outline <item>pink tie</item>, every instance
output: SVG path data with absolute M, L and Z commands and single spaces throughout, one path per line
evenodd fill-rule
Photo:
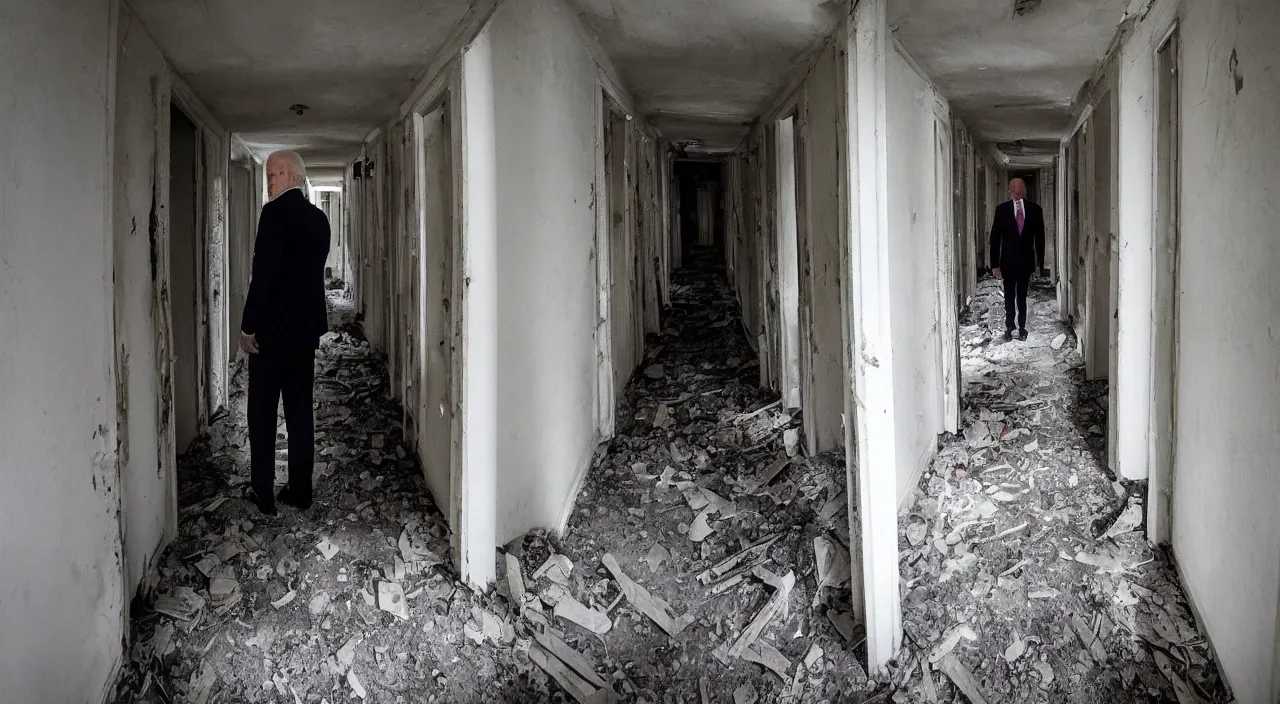
M 1025 219 L 1023 209 L 1020 203 L 1015 203 L 1015 217 L 1019 234 L 1022 234 Z

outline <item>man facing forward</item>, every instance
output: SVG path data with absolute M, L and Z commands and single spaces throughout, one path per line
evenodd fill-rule
M 324 286 L 324 269 L 330 246 L 330 226 L 323 212 L 309 202 L 302 190 L 306 180 L 304 163 L 298 154 L 290 151 L 273 152 L 265 163 L 269 200 L 262 209 L 254 249 L 251 280 L 242 318 L 240 346 L 249 356 L 248 420 L 251 458 L 251 485 L 261 513 L 275 515 L 275 499 L 304 510 L 311 505 L 314 444 L 313 389 L 315 352 L 327 327 L 327 304 Z M 282 396 L 288 437 L 288 484 L 274 497 L 277 410 Z
M 1039 205 L 1026 201 L 1026 184 L 1016 177 L 1009 185 L 1011 200 L 997 206 L 990 236 L 990 262 L 994 276 L 1004 282 L 1006 321 L 1005 341 L 1012 340 L 1015 321 L 1015 307 L 1020 340 L 1027 340 L 1027 294 L 1032 276 L 1038 270 L 1043 268 L 1045 235 L 1043 212 Z

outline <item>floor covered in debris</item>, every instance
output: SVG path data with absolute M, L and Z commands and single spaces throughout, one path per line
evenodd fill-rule
M 317 355 L 317 502 L 305 515 L 283 506 L 279 517 L 264 519 L 242 495 L 249 478 L 242 375 L 237 378 L 231 408 L 181 461 L 179 534 L 160 560 L 159 583 L 132 607 L 131 656 L 119 683 L 116 702 L 602 702 L 960 702 L 1187 702 L 1227 700 L 1166 554 L 1147 545 L 1140 532 L 1142 485 L 1118 483 L 1105 467 L 1106 383 L 1084 381 L 1075 341 L 1057 322 L 1050 288 L 1034 288 L 1030 340 L 1003 343 L 1003 295 L 995 282 L 985 281 L 960 326 L 964 392 L 961 436 L 947 438 L 900 520 L 905 644 L 889 671 L 869 679 L 859 663 L 866 653 L 849 601 L 849 522 L 843 452 L 808 458 L 798 449 L 800 419 L 758 386 L 759 369 L 714 253 L 700 252 L 675 276 L 672 307 L 618 406 L 616 436 L 599 450 L 563 537 L 532 533 L 499 551 L 499 585 L 483 596 L 456 583 L 446 527 L 413 460 L 401 448 L 400 405 L 387 397 L 386 368 L 339 305 L 340 324 Z M 277 482 L 285 480 L 282 441 Z

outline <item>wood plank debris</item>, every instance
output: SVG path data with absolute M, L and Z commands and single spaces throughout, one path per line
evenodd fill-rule
M 795 582 L 794 572 L 789 571 L 783 578 L 783 588 L 777 590 L 744 631 L 728 650 L 727 655 L 731 658 L 739 658 L 745 649 L 753 643 L 768 625 L 771 620 L 780 612 L 790 596 L 790 592 Z
M 941 659 L 938 664 L 938 669 L 944 673 L 972 704 L 986 704 L 987 701 L 971 672 L 953 655 L 949 654 Z
M 593 698 L 599 689 L 580 677 L 575 671 L 537 644 L 531 644 L 528 651 L 531 660 L 541 668 L 580 704 L 592 704 L 600 700 Z
M 782 536 L 781 532 L 762 539 L 737 553 L 724 559 L 719 563 L 705 570 L 697 575 L 697 579 L 704 584 L 708 584 L 715 579 L 719 579 L 735 568 L 745 560 L 762 554 Z
M 776 647 L 764 640 L 758 639 L 743 650 L 742 659 L 761 665 L 776 674 L 785 681 L 791 667 L 791 663 Z
M 606 683 L 595 671 L 594 667 L 589 663 L 583 655 L 569 646 L 562 640 L 554 635 L 543 630 L 535 630 L 533 634 L 535 641 L 550 653 L 574 670 L 582 679 L 598 688 L 605 687 Z
M 689 615 L 677 617 L 672 615 L 671 608 L 665 601 L 650 594 L 647 589 L 633 580 L 622 570 L 615 557 L 607 552 L 601 559 L 602 563 L 613 576 L 622 592 L 635 609 L 653 621 L 669 635 L 673 637 L 677 635 L 695 619 Z
M 612 622 L 607 613 L 586 606 L 573 597 L 563 585 L 553 584 L 541 593 L 542 599 L 553 607 L 553 613 L 555 617 L 565 619 L 599 635 L 606 633 L 612 628 Z

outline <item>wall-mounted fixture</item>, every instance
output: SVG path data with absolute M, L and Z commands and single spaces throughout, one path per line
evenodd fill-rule
M 294 104 L 289 107 L 289 111 L 295 112 L 299 116 L 303 115 L 305 111 L 309 109 L 309 106 L 302 104 Z

